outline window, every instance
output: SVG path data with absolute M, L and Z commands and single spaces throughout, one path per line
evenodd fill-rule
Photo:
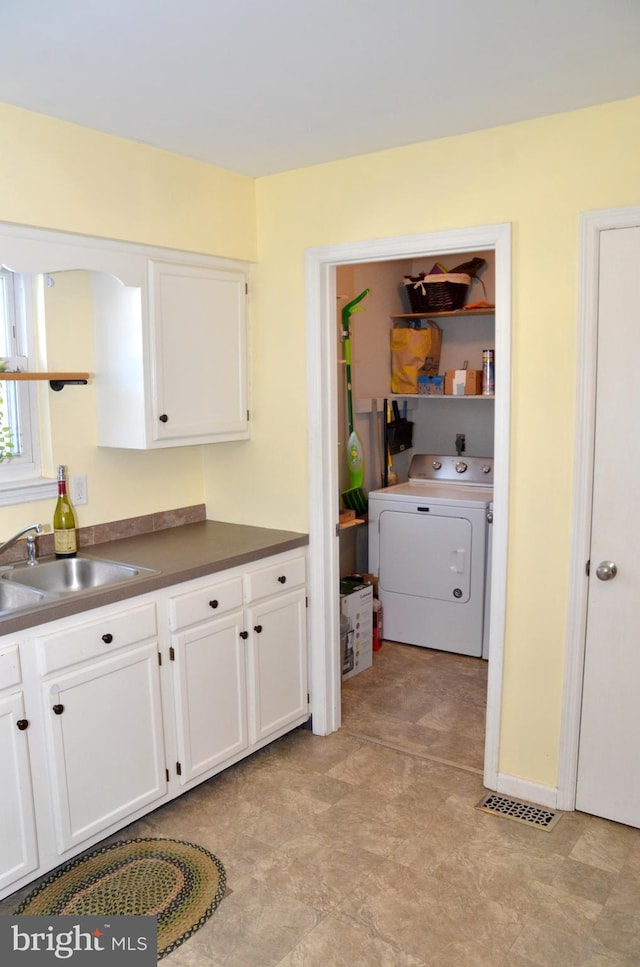
M 41 493 L 36 492 L 42 484 L 36 384 L 32 382 L 3 380 L 0 372 L 0 387 L 2 428 L 11 432 L 13 456 L 0 462 L 0 504 L 10 504 L 50 495 L 51 481 L 45 481 L 45 490 Z M 33 289 L 41 280 L 0 269 L 0 357 L 10 370 L 35 370 L 35 331 L 33 305 Z

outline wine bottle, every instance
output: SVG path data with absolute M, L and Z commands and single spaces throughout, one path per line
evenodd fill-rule
M 74 511 L 66 492 L 66 486 L 65 467 L 61 465 L 57 467 L 58 496 L 53 519 L 55 558 L 66 558 L 75 557 L 77 552 L 77 525 Z

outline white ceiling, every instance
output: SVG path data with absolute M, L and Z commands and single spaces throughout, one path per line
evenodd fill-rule
M 0 0 L 2 47 L 0 58 L 0 101 L 258 176 L 640 95 L 640 0 L 362 0 Z

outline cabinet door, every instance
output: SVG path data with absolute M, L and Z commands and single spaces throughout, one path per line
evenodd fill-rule
M 22 692 L 17 692 L 0 699 L 0 774 L 2 778 L 2 793 L 0 797 L 0 891 L 37 868 L 38 862 L 27 729 L 19 729 L 17 722 L 25 722 Z
M 45 725 L 50 754 L 52 791 L 57 844 L 60 853 L 108 828 L 112 824 L 152 803 L 164 795 L 166 787 L 157 643 L 150 642 L 50 679 L 42 685 L 45 708 Z
M 306 612 L 306 598 L 304 588 L 266 600 L 248 611 L 250 635 L 249 662 L 250 728 L 250 741 L 254 743 L 308 719 Z
M 248 746 L 247 723 L 245 641 L 239 636 L 243 628 L 242 612 L 238 611 L 222 618 L 205 623 L 173 636 L 178 748 L 180 763 L 180 782 L 184 784 L 225 762 Z
M 150 262 L 150 309 L 152 365 L 152 440 L 167 445 L 183 442 L 210 442 L 248 438 L 246 298 L 246 274 L 240 271 L 220 270 L 170 262 Z

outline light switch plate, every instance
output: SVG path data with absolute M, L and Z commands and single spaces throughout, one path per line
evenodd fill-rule
M 87 484 L 87 479 L 86 475 L 82 475 L 78 476 L 70 476 L 70 493 L 71 501 L 75 506 L 86 505 L 88 501 Z

